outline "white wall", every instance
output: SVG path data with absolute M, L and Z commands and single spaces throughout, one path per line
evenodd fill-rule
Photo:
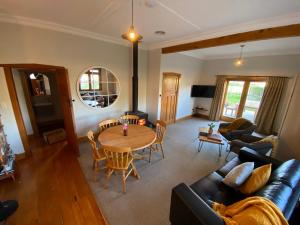
M 13 76 L 15 84 L 18 100 L 20 107 L 21 112 L 24 123 L 26 129 L 27 135 L 29 135 L 33 134 L 33 130 L 30 119 L 24 93 L 21 79 L 21 75 L 19 71 L 15 69 L 13 71 Z
M 0 68 L 0 84 L 1 88 L 0 95 L 0 111 L 2 124 L 4 125 L 4 132 L 5 132 L 7 136 L 7 140 L 11 147 L 11 148 L 16 154 L 24 152 L 24 149 L 16 122 L 8 90 L 6 87 L 6 82 L 4 72 L 2 68 Z
M 160 103 L 159 99 L 160 85 L 161 76 L 160 71 L 161 55 L 161 51 L 162 50 L 158 49 L 156 50 L 152 50 L 148 52 L 148 67 L 147 88 L 147 106 L 146 111 L 148 112 L 150 121 L 154 122 L 159 118 L 158 116 L 158 112 Z
M 216 80 L 216 75 L 232 75 L 255 76 L 286 76 L 291 77 L 295 76 L 299 73 L 300 69 L 300 55 L 287 55 L 285 56 L 265 56 L 253 57 L 245 58 L 245 64 L 240 67 L 235 67 L 233 63 L 234 59 L 227 59 L 207 60 L 203 61 L 203 68 L 202 73 L 199 80 L 200 84 L 215 84 Z M 286 107 L 287 100 L 291 93 L 290 94 L 291 87 L 293 83 L 292 79 L 290 79 L 283 94 L 278 114 L 275 125 L 275 132 L 279 129 L 284 111 L 285 111 Z M 204 106 L 206 108 L 210 109 L 212 99 L 207 99 L 199 98 L 196 102 L 196 104 Z
M 176 119 L 179 119 L 188 116 L 192 114 L 192 110 L 195 102 L 195 98 L 190 97 L 191 95 L 191 88 L 193 84 L 198 84 L 200 78 L 202 67 L 202 63 L 199 59 L 181 54 L 177 53 L 172 54 L 165 54 L 161 56 L 161 75 L 165 72 L 175 72 L 181 74 L 181 77 L 179 85 L 178 102 L 177 110 Z M 161 76 L 160 87 L 162 84 L 162 78 Z M 161 95 L 161 90 L 160 93 Z
M 124 46 L 58 32 L 6 23 L 0 23 L 1 34 L 0 37 L 0 47 L 1 51 L 0 58 L 0 63 L 38 63 L 59 66 L 63 66 L 68 69 L 71 89 L 72 98 L 75 99 L 74 106 L 74 111 L 78 137 L 84 135 L 88 129 L 92 129 L 96 130 L 98 122 L 104 119 L 112 117 L 118 117 L 125 111 L 129 110 L 131 105 L 131 48 Z M 77 80 L 84 69 L 94 66 L 102 66 L 112 71 L 120 81 L 120 96 L 114 105 L 100 110 L 87 107 L 80 101 L 76 89 Z M 147 71 L 147 52 L 143 50 L 139 50 L 139 110 L 146 111 L 146 93 Z M 15 127 L 6 120 L 13 121 L 15 119 L 6 117 L 3 122 Z M 7 97 L 3 104 L 9 104 Z
M 284 160 L 292 158 L 296 158 L 296 159 L 300 160 L 300 115 L 300 106 L 299 102 L 300 98 L 300 78 L 299 75 L 296 83 L 295 90 L 290 103 L 287 113 L 286 118 L 283 125 L 280 136 L 279 147 L 277 157 Z

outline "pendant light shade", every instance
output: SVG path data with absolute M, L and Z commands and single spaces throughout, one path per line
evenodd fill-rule
M 240 55 L 238 59 L 236 59 L 234 64 L 236 65 L 234 66 L 240 67 L 238 66 L 242 66 L 244 62 L 243 57 L 243 49 L 245 45 L 241 45 L 240 47 L 241 47 Z
M 133 14 L 134 16 L 133 12 L 134 8 L 133 7 L 133 0 L 132 1 L 132 6 L 131 4 L 132 14 L 131 21 L 131 25 L 128 30 L 127 32 L 122 35 L 122 38 L 127 40 L 131 42 L 134 42 L 139 41 L 143 38 L 135 29 L 133 23 Z

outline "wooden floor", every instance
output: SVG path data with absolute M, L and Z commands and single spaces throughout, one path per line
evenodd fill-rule
M 16 199 L 19 203 L 19 207 L 15 214 L 8 219 L 6 225 L 82 225 L 99 225 L 106 224 L 105 220 L 97 205 L 93 195 L 86 181 L 76 157 L 71 152 L 65 142 L 34 149 L 32 157 L 18 161 L 17 164 L 17 175 L 15 183 L 9 179 L 0 181 L 0 200 L 11 199 Z

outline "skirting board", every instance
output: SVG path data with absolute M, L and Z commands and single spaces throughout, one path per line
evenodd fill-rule
M 200 114 L 194 114 L 193 117 L 196 117 L 209 120 L 209 116 L 208 115 Z
M 82 136 L 77 138 L 79 144 L 87 141 L 88 140 L 86 136 Z
M 25 151 L 24 153 L 16 154 L 15 155 L 16 161 L 18 161 L 26 158 L 26 156 Z
M 192 115 L 187 115 L 189 116 L 182 117 L 178 119 L 176 119 L 176 123 L 177 122 L 185 120 L 192 118 Z

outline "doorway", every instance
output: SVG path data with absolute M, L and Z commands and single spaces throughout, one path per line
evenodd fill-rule
M 12 71 L 20 108 L 22 113 L 22 117 L 24 122 L 31 149 L 42 147 L 46 144 L 50 144 L 57 142 L 64 141 L 66 137 L 64 125 L 64 118 L 61 106 L 61 99 L 59 93 L 56 77 L 56 72 L 47 70 L 21 69 L 13 69 Z
M 262 98 L 266 84 L 264 77 L 260 79 L 255 79 L 253 80 L 249 79 L 241 80 L 243 79 L 233 80 L 227 80 L 227 84 L 226 88 L 225 97 L 221 119 L 227 121 L 231 121 L 237 118 L 242 117 L 254 122 L 261 103 Z
M 179 82 L 181 75 L 177 73 L 163 73 L 162 92 L 161 104 L 161 108 L 160 119 L 166 122 L 167 124 L 176 122 L 176 118 L 177 106 L 178 98 Z
M 74 116 L 69 84 L 68 74 L 66 68 L 53 66 L 36 64 L 10 64 L 8 65 L 1 65 L 4 69 L 8 89 L 21 138 L 25 151 L 25 155 L 31 155 L 31 149 L 30 140 L 31 136 L 35 136 L 40 137 L 47 132 L 59 129 L 64 129 L 67 142 L 70 149 L 77 154 L 79 153 L 78 147 L 77 136 L 75 130 Z M 27 114 L 23 112 L 25 107 Z M 23 95 L 24 99 L 21 99 Z

